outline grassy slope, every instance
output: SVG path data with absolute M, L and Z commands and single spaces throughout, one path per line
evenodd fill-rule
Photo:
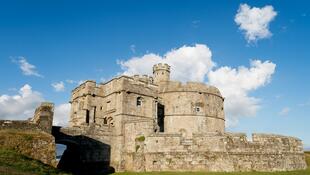
M 212 173 L 198 172 L 192 173 L 194 172 L 161 172 L 143 173 L 132 173 L 128 172 L 122 173 L 114 173 L 117 175 L 133 175 L 137 174 L 146 175 L 191 175 L 189 174 L 194 175 L 310 175 L 310 152 L 306 152 L 306 159 L 308 167 L 307 170 L 296 171 L 284 172 L 245 172 L 227 173 Z
M 0 148 L 0 174 L 3 175 L 7 174 L 10 175 L 47 175 L 47 174 L 51 175 L 55 175 L 64 174 L 55 168 L 52 167 L 44 164 L 39 161 L 35 160 L 32 159 L 22 155 L 14 151 L 9 150 Z

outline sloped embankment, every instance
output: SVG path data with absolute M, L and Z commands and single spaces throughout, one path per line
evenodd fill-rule
M 54 137 L 48 133 L 37 131 L 27 130 L 3 129 L 1 130 L 0 131 L 0 147 L 3 149 L 13 150 L 24 155 L 34 159 L 39 160 L 44 163 L 52 166 L 56 166 L 55 149 L 55 144 Z
M 0 174 L 21 175 L 44 175 L 48 174 L 51 175 L 56 175 L 65 174 L 53 167 L 42 163 L 42 162 L 29 158 L 21 154 L 16 152 L 16 151 L 0 148 Z

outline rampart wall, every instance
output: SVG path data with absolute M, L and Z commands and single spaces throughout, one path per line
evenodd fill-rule
M 180 134 L 155 134 L 145 137 L 145 140 L 135 140 L 135 146 L 139 145 L 139 149 L 135 149 L 135 151 L 127 154 L 126 170 L 133 171 L 227 171 L 286 171 L 306 168 L 305 159 L 301 141 L 296 138 L 277 135 L 259 134 L 253 134 L 252 141 L 248 141 L 245 134 L 217 133 L 210 133 L 206 134 L 194 134 L 191 139 L 185 138 Z

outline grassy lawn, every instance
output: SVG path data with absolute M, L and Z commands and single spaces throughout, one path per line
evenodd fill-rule
M 282 172 L 244 172 L 226 173 L 219 173 L 207 172 L 209 173 L 203 172 L 160 172 L 142 173 L 129 172 L 119 173 L 114 173 L 117 175 L 137 175 L 135 174 L 142 175 L 310 175 L 310 152 L 306 152 L 306 159 L 308 167 L 307 170 L 296 171 Z

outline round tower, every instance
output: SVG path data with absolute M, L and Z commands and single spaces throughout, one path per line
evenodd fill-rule
M 164 63 L 165 64 L 161 63 L 160 63 L 153 65 L 153 71 L 154 83 L 157 84 L 160 82 L 166 82 L 170 80 L 170 66 L 168 64 Z

